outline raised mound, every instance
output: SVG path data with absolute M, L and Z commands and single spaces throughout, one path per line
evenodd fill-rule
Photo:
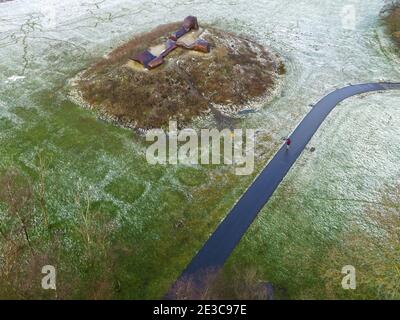
M 167 56 L 164 64 L 154 70 L 148 70 L 130 58 L 147 49 L 156 55 L 163 50 L 162 45 L 171 33 L 179 28 L 179 22 L 160 26 L 152 31 L 138 36 L 112 52 L 106 57 L 78 76 L 74 82 L 75 97 L 79 97 L 82 104 L 95 110 L 102 116 L 115 121 L 124 126 L 145 129 L 164 127 L 172 119 L 177 120 L 181 125 L 186 124 L 195 118 L 211 111 L 221 112 L 232 116 L 248 108 L 252 102 L 259 100 L 260 104 L 271 94 L 276 84 L 278 77 L 284 73 L 284 66 L 274 54 L 261 45 L 252 40 L 210 27 L 202 27 L 185 35 L 181 40 L 189 43 L 198 38 L 207 40 L 212 45 L 209 54 L 178 48 Z

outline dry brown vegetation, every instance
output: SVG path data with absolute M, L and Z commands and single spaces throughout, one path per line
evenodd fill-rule
M 395 41 L 400 45 L 400 1 L 396 0 L 397 1 L 390 1 L 385 7 L 382 11 L 382 15 L 389 32 L 392 36 Z
M 101 114 L 127 126 L 134 126 L 145 129 L 165 126 L 169 119 L 174 119 L 183 124 L 210 110 L 210 103 L 221 104 L 242 105 L 254 98 L 263 96 L 274 85 L 277 74 L 284 73 L 284 67 L 275 61 L 271 54 L 260 45 L 251 40 L 243 38 L 209 27 L 203 37 L 211 43 L 211 53 L 206 55 L 194 54 L 183 49 L 177 49 L 167 57 L 167 63 L 156 69 L 146 72 L 137 71 L 125 66 L 130 57 L 154 45 L 163 43 L 168 35 L 179 27 L 178 23 L 161 26 L 148 33 L 140 35 L 112 52 L 109 56 L 88 69 L 78 83 L 79 90 L 84 100 Z
M 273 293 L 267 288 L 267 283 L 261 280 L 260 273 L 254 268 L 248 268 L 235 272 L 233 278 L 217 270 L 209 270 L 196 275 L 195 277 L 185 278 L 178 280 L 173 287 L 168 298 L 180 300 L 239 300 L 265 300 L 270 299 Z
M 82 190 L 77 191 L 76 201 L 80 210 L 75 223 L 72 227 L 52 225 L 46 208 L 45 185 L 43 180 L 37 185 L 33 185 L 30 179 L 13 168 L 0 174 L 0 299 L 69 299 L 73 298 L 100 299 L 112 298 L 114 291 L 113 271 L 115 258 L 113 254 L 112 234 L 115 228 L 112 220 L 103 214 L 91 210 L 89 195 L 81 196 Z M 41 286 L 42 268 L 46 265 L 52 265 L 56 268 L 57 276 L 57 290 L 43 290 Z M 66 250 L 65 243 L 69 243 L 70 248 Z

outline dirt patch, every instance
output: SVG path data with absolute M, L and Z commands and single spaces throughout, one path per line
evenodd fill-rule
M 160 26 L 150 32 L 139 35 L 114 51 L 82 73 L 74 81 L 74 90 L 80 98 L 81 104 L 97 111 L 101 116 L 113 120 L 126 127 L 146 129 L 165 127 L 172 118 L 182 125 L 189 123 L 192 119 L 213 111 L 233 116 L 259 99 L 260 105 L 272 92 L 280 76 L 286 72 L 281 61 L 271 52 L 261 45 L 252 40 L 219 30 L 209 26 L 204 26 L 185 37 L 188 42 L 199 36 L 211 44 L 211 53 L 200 53 L 179 48 L 167 56 L 163 65 L 153 70 L 146 70 L 139 64 L 128 59 L 148 48 L 155 53 L 161 51 L 160 44 L 164 43 L 169 35 L 180 27 L 180 22 Z

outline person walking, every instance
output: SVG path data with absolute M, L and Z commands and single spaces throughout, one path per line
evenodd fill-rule
M 290 138 L 287 138 L 286 141 L 286 151 L 288 151 L 290 149 L 291 143 L 292 142 Z

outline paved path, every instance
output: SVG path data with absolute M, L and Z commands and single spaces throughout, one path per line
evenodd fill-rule
M 197 272 L 211 268 L 221 268 L 260 211 L 268 201 L 280 183 L 306 146 L 314 134 L 331 111 L 342 101 L 349 97 L 368 92 L 386 90 L 400 90 L 400 83 L 372 83 L 367 84 L 352 85 L 335 91 L 331 93 L 318 102 L 299 124 L 290 137 L 292 141 L 292 143 L 289 151 L 285 150 L 287 146 L 283 145 L 244 194 L 211 236 L 184 271 L 181 277 L 194 276 Z

